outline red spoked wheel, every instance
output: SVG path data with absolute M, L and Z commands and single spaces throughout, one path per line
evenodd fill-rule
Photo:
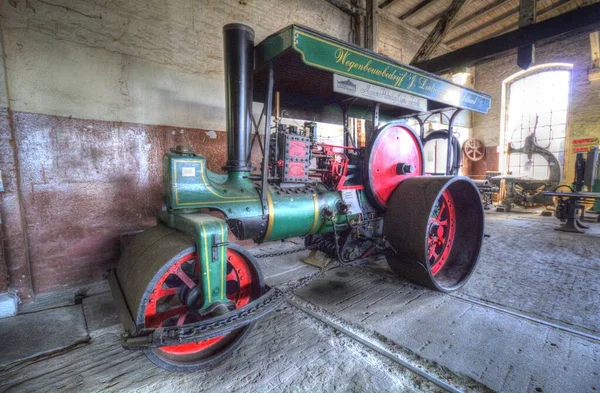
M 386 253 L 387 264 L 399 275 L 415 283 L 443 292 L 450 292 L 463 286 L 471 276 L 477 263 L 483 238 L 484 222 L 483 209 L 479 192 L 476 186 L 470 179 L 463 177 L 453 177 L 432 176 L 407 178 L 399 184 L 390 198 L 383 222 L 383 233 L 391 248 Z
M 130 308 L 137 319 L 138 327 L 155 328 L 182 325 L 201 321 L 214 315 L 200 315 L 199 310 L 202 300 L 202 289 L 200 285 L 195 249 L 192 239 L 171 229 L 160 226 L 151 229 L 138 236 L 131 246 L 134 252 L 125 253 L 118 264 L 117 273 L 123 293 Z M 191 372 L 213 365 L 221 361 L 235 350 L 250 330 L 252 324 L 224 335 L 197 342 L 149 349 L 144 351 L 148 358 L 158 366 L 173 371 Z M 229 244 L 227 252 L 226 296 L 239 309 L 259 297 L 263 292 L 264 286 L 261 273 L 253 257 L 242 248 L 234 244 Z M 157 241 L 156 232 L 167 233 L 166 237 Z M 143 250 L 140 255 L 135 255 L 136 250 Z
M 456 227 L 456 217 L 455 208 L 451 194 L 446 189 L 438 200 L 433 213 L 429 220 L 428 255 L 428 261 L 431 271 L 434 276 L 442 269 L 448 259 L 453 244 Z

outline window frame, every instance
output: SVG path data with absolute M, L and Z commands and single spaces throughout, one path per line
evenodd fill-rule
M 502 81 L 501 112 L 500 139 L 499 151 L 501 158 L 499 164 L 499 169 L 502 173 L 506 173 L 509 168 L 508 162 L 510 157 L 507 153 L 507 142 L 506 138 L 508 122 L 510 97 L 510 87 L 513 83 L 536 74 L 552 71 L 570 71 L 568 91 L 567 111 L 565 125 L 565 136 L 564 155 L 565 159 L 562 165 L 561 172 L 561 178 L 565 178 L 565 172 L 569 130 L 569 122 L 571 115 L 571 103 L 573 83 L 573 64 L 567 63 L 548 63 L 537 65 L 525 70 L 520 71 L 510 76 Z

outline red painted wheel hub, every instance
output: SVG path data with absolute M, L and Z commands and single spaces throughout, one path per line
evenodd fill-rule
M 173 264 L 160 278 L 155 285 L 152 293 L 149 298 L 145 311 L 145 325 L 151 329 L 166 326 L 180 326 L 186 323 L 191 323 L 199 321 L 205 318 L 187 306 L 182 294 L 198 289 L 198 266 L 195 253 L 190 253 Z M 227 249 L 226 297 L 235 304 L 236 308 L 243 307 L 251 301 L 251 297 L 253 282 L 251 266 L 244 256 L 232 249 Z M 226 336 L 221 336 L 194 343 L 160 347 L 158 350 L 170 355 L 186 355 L 195 354 L 217 345 Z
M 437 205 L 432 214 L 429 220 L 428 249 L 428 261 L 431 271 L 434 276 L 438 274 L 445 264 L 451 251 L 455 236 L 456 228 L 456 215 L 454 202 L 449 191 L 445 190 L 437 201 Z
M 383 129 L 369 145 L 367 152 L 368 156 L 366 172 L 367 176 L 367 191 L 370 198 L 381 210 L 385 209 L 392 193 L 401 182 L 410 177 L 422 175 L 424 168 L 422 147 L 418 137 L 407 127 L 396 125 Z M 407 167 L 412 166 L 412 173 L 397 173 L 397 164 L 403 164 Z

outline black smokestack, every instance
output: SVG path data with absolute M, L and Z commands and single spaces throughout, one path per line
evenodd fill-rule
M 226 94 L 227 142 L 228 159 L 226 166 L 226 170 L 250 170 L 250 164 L 247 160 L 251 131 L 251 120 L 250 116 L 252 101 L 254 56 L 253 58 L 254 42 L 254 30 L 244 24 L 228 24 L 223 27 Z

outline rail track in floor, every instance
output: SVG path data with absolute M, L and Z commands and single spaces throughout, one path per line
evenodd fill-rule
M 286 301 L 289 305 L 303 312 L 323 324 L 337 331 L 365 347 L 384 357 L 394 363 L 404 368 L 444 390 L 453 393 L 462 393 L 468 391 L 481 391 L 486 392 L 490 390 L 482 384 L 469 379 L 468 383 L 469 387 L 454 383 L 447 382 L 445 377 L 427 369 L 427 367 L 419 362 L 412 362 L 403 358 L 403 356 L 390 349 L 383 343 L 367 334 L 361 333 L 359 328 L 346 321 L 342 322 L 341 318 L 337 317 L 333 314 L 312 303 L 294 295 L 289 297 Z M 446 372 L 446 376 L 453 380 L 461 379 L 450 372 Z M 474 385 L 478 387 L 473 388 Z

